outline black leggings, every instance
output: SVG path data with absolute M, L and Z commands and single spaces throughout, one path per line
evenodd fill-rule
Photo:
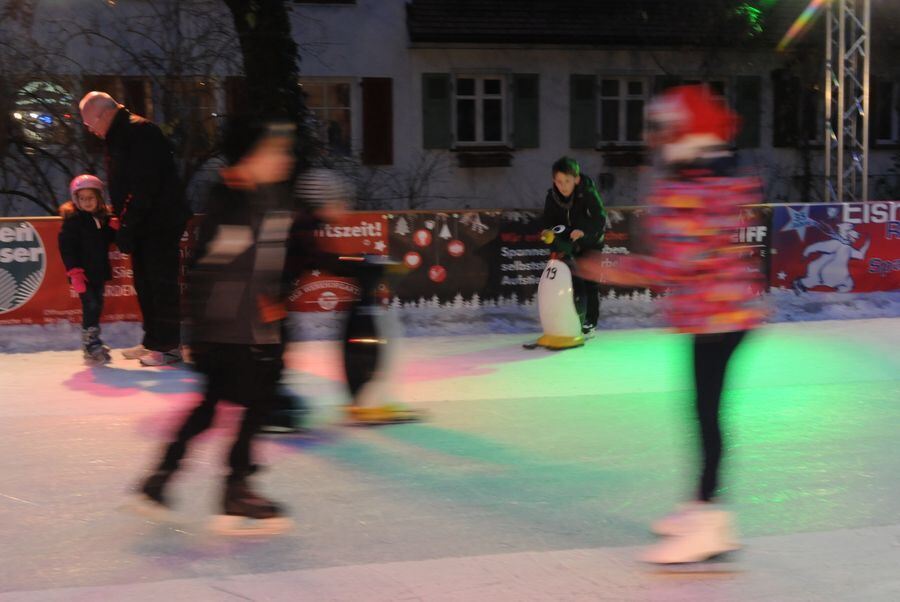
M 158 468 L 160 472 L 172 473 L 177 470 L 192 438 L 205 430 L 212 424 L 217 403 L 221 400 L 227 400 L 245 405 L 244 415 L 227 460 L 230 468 L 229 482 L 241 481 L 255 471 L 251 456 L 252 440 L 270 411 L 282 365 L 283 345 L 249 345 L 209 343 L 198 343 L 192 350 L 197 370 L 206 375 L 207 382 L 203 400 L 186 419 L 178 430 L 174 440 L 168 445 Z
M 105 282 L 94 283 L 88 282 L 84 293 L 79 294 L 82 305 L 83 316 L 82 317 L 82 328 L 85 329 L 99 326 L 104 303 L 104 298 Z
M 703 457 L 703 464 L 698 491 L 698 500 L 709 501 L 714 497 L 718 482 L 718 475 L 722 454 L 723 444 L 719 421 L 719 411 L 722 392 L 728 363 L 734 351 L 743 339 L 747 331 L 736 331 L 724 333 L 695 335 L 693 345 L 697 419 L 699 423 Z
M 180 254 L 179 243 L 183 229 L 170 232 L 149 233 L 136 238 L 131 256 L 135 289 L 142 314 L 142 321 L 144 332 L 142 343 L 147 349 L 158 351 L 169 351 L 178 347 L 180 343 L 180 286 L 178 281 Z
M 582 325 L 590 324 L 595 327 L 599 319 L 599 284 L 593 281 L 580 278 L 573 274 L 572 277 L 574 300 L 575 306 Z

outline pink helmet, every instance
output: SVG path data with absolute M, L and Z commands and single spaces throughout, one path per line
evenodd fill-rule
M 101 200 L 104 198 L 104 186 L 102 181 L 96 176 L 88 174 L 77 175 L 69 184 L 70 199 L 77 204 L 76 195 L 77 191 L 85 189 L 93 189 L 97 190 L 100 196 Z

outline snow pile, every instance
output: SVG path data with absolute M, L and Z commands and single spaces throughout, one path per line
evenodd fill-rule
M 81 349 L 81 325 L 66 320 L 43 325 L 0 325 L 0 352 L 22 352 L 72 350 Z M 140 343 L 143 335 L 141 324 L 136 322 L 111 322 L 101 324 L 101 339 L 108 345 L 114 348 L 130 347 Z
M 392 323 L 391 331 L 396 336 L 418 336 L 541 333 L 537 307 L 532 299 L 522 303 L 484 303 L 456 300 L 443 304 L 431 299 L 401 304 L 395 302 L 387 313 Z M 784 289 L 773 289 L 768 296 L 771 308 L 770 322 L 786 322 L 900 317 L 900 291 L 869 293 L 807 293 L 800 295 Z M 80 348 L 80 325 L 66 322 L 44 325 L 28 325 L 0 326 L 0 352 L 27 352 L 53 350 L 75 350 Z M 622 295 L 611 291 L 601 299 L 600 330 L 659 327 L 665 324 L 660 306 L 645 290 Z M 291 340 L 332 340 L 341 337 L 344 313 L 291 313 L 289 328 Z M 140 324 L 132 322 L 103 323 L 102 339 L 113 348 L 129 347 L 140 342 L 142 333 Z
M 479 306 L 455 301 L 441 305 L 430 299 L 419 303 L 393 304 L 389 313 L 399 324 L 399 332 L 406 336 L 540 333 L 538 310 L 533 300 L 521 305 L 504 304 Z M 861 319 L 886 317 L 900 317 L 900 292 L 852 293 L 810 293 L 798 295 L 791 291 L 775 289 L 767 296 L 771 310 L 769 322 L 782 322 Z M 603 330 L 660 327 L 666 324 L 661 305 L 646 291 L 635 291 L 629 294 L 621 294 L 611 291 L 601 298 L 601 314 L 599 328 Z M 292 314 L 291 337 L 297 340 L 334 339 L 339 337 L 344 314 L 326 313 Z
M 770 322 L 783 322 L 825 320 L 841 320 L 892 317 L 900 317 L 900 291 L 860 293 L 817 292 L 798 295 L 792 290 L 773 288 L 769 294 L 773 310 Z

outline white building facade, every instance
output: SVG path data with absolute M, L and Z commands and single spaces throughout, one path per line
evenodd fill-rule
M 686 46 L 662 42 L 634 43 L 634 35 L 615 37 L 615 24 L 601 23 L 600 44 L 579 35 L 546 36 L 541 25 L 516 23 L 519 38 L 490 32 L 489 19 L 478 16 L 504 4 L 496 0 L 478 3 L 431 0 L 348 0 L 291 2 L 292 31 L 300 47 L 301 82 L 320 137 L 327 149 L 325 162 L 344 171 L 356 182 L 360 208 L 540 208 L 551 179 L 550 164 L 564 154 L 578 159 L 585 173 L 596 180 L 607 205 L 640 205 L 652 169 L 643 142 L 644 111 L 654 92 L 676 82 L 706 82 L 723 95 L 742 117 L 744 128 L 737 144 L 742 165 L 763 175 L 767 202 L 812 201 L 823 199 L 823 135 L 820 54 L 813 43 L 789 55 L 777 54 L 766 43 Z M 65 46 L 79 69 L 61 64 L 61 71 L 69 70 L 71 96 L 76 99 L 88 88 L 107 88 L 133 110 L 166 124 L 169 109 L 156 92 L 159 75 L 149 79 L 128 53 L 154 53 L 152 40 L 130 37 L 120 48 L 78 41 Z M 170 128 L 190 129 L 200 138 L 214 138 L 216 119 L 230 110 L 232 89 L 240 77 L 240 57 L 224 31 L 221 55 L 179 63 L 180 74 L 165 75 L 176 84 L 190 116 Z M 900 145 L 900 70 L 877 54 L 873 57 L 871 198 L 893 198 L 899 188 L 895 173 Z M 124 3 L 88 10 L 86 0 L 82 11 L 70 6 L 73 20 L 81 17 L 103 31 L 109 15 L 146 10 L 149 2 Z M 202 182 L 217 164 L 200 157 L 193 176 Z M 184 28 L 204 32 L 209 19 Z M 222 10 L 217 17 L 225 28 L 229 16 Z M 31 79 L 20 74 L 17 86 Z

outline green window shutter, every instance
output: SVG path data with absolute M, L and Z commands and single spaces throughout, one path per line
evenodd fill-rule
M 539 127 L 539 74 L 515 74 L 513 82 L 513 143 L 516 148 L 536 148 L 540 146 Z
M 596 77 L 593 75 L 581 75 L 571 74 L 570 79 L 570 148 L 595 148 L 597 137 Z
M 799 84 L 799 80 L 784 69 L 777 69 L 772 72 L 773 92 L 773 147 L 786 147 L 796 145 L 799 137 L 800 105 L 801 88 Z
M 375 78 L 363 77 L 362 82 L 362 130 L 363 148 L 361 157 L 364 165 L 393 165 L 393 121 L 392 78 Z
M 892 95 L 892 82 L 875 76 L 870 76 L 869 115 L 869 148 L 876 146 L 879 139 L 892 139 L 891 124 L 891 114 L 893 109 L 890 102 Z M 880 102 L 882 98 L 889 102 Z
M 761 82 L 761 78 L 757 76 L 738 76 L 736 80 L 735 93 L 735 109 L 741 119 L 741 126 L 737 138 L 736 143 L 739 148 L 757 148 L 760 144 Z
M 424 149 L 446 149 L 452 146 L 451 124 L 451 108 L 450 75 L 438 73 L 423 73 L 422 78 L 422 93 L 423 111 L 422 115 L 423 145 Z

